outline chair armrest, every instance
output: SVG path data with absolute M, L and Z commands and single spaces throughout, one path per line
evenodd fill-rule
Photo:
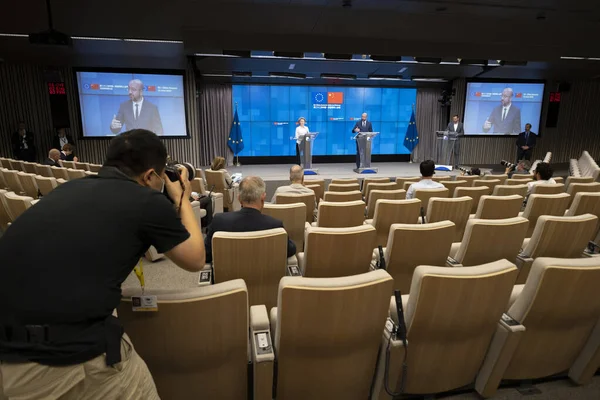
M 524 284 L 526 280 L 532 265 L 534 261 L 534 259 L 522 253 L 519 253 L 516 258 L 515 263 L 519 270 L 519 274 L 515 283 L 516 284 Z
M 389 370 L 387 371 L 389 387 L 394 391 L 398 391 L 398 387 L 402 373 L 402 365 L 406 354 L 405 349 L 401 340 L 390 338 L 390 334 L 388 330 L 384 329 L 380 346 L 378 359 L 371 397 L 372 400 L 392 400 L 392 396 L 388 395 L 385 389 L 386 361 L 386 353 L 388 346 L 388 340 L 390 349 L 389 362 Z
M 310 226 L 311 228 L 311 223 L 307 222 L 305 222 L 305 232 Z
M 259 400 L 271 400 L 272 396 L 273 378 L 273 372 L 275 356 L 273 346 L 267 309 L 264 305 L 250 306 L 250 338 L 252 353 L 252 360 L 254 375 L 254 399 Z
M 455 259 L 451 257 L 447 257 L 446 266 L 451 267 L 462 267 L 464 266 Z
M 392 319 L 395 324 L 398 324 L 399 320 L 398 321 L 398 316 L 395 299 L 395 296 L 391 296 L 389 308 L 389 312 L 388 316 Z M 405 295 L 401 296 L 403 310 L 406 311 L 408 303 L 409 298 L 409 294 Z M 407 328 L 408 330 L 408 325 Z
M 298 264 L 298 260 L 296 255 L 294 255 L 292 256 L 287 258 L 286 266 L 297 266 Z

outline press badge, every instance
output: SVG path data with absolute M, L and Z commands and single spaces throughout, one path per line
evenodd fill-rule
M 132 309 L 135 313 L 137 311 L 140 312 L 154 312 L 158 311 L 157 296 L 149 295 L 144 295 L 140 296 L 132 296 Z

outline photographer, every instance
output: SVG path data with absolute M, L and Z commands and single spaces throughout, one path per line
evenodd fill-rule
M 465 175 L 470 176 L 477 175 L 475 176 L 480 176 L 481 174 L 481 172 L 479 168 L 472 168 L 470 169 L 459 167 L 459 169 L 461 172 L 461 176 L 465 176 Z
M 0 258 L 2 262 L 2 277 L 0 285 L 0 374 L 3 378 L 3 390 L 13 398 L 36 398 L 85 399 L 96 398 L 159 399 L 154 383 L 145 362 L 140 358 L 113 312 L 120 302 L 122 284 L 146 250 L 152 245 L 183 269 L 194 272 L 204 268 L 205 250 L 201 233 L 189 200 L 191 190 L 185 168 L 180 169 L 180 181 L 174 183 L 165 175 L 166 149 L 160 139 L 150 131 L 136 129 L 117 136 L 110 143 L 104 164 L 98 175 L 70 181 L 55 189 L 18 218 L 0 239 Z M 55 230 L 63 223 L 65 211 L 77 224 L 78 232 L 67 240 Z M 172 204 L 162 192 L 165 188 Z
M 517 173 L 518 174 L 529 174 L 531 166 L 530 162 L 527 160 L 519 160 L 517 164 L 512 164 L 507 162 L 503 160 L 502 165 L 506 166 L 505 172 L 508 176 L 508 178 L 512 178 L 513 174 Z

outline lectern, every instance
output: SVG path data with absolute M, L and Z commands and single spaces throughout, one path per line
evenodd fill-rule
M 436 131 L 437 141 L 437 164 L 447 166 L 451 166 L 451 160 L 455 145 L 458 135 L 456 132 L 444 131 Z
M 319 132 L 309 132 L 309 133 L 301 135 L 297 138 L 302 141 L 298 144 L 300 151 L 300 158 L 305 175 L 314 175 L 318 174 L 318 169 L 312 169 L 312 161 L 313 143 L 316 138 L 319 134 Z M 296 138 L 290 138 L 296 142 Z
M 371 159 L 372 143 L 373 139 L 380 133 L 378 132 L 360 132 L 352 138 L 357 141 L 358 145 L 359 152 L 360 158 L 360 167 L 353 170 L 357 173 L 376 173 L 379 169 L 371 167 Z

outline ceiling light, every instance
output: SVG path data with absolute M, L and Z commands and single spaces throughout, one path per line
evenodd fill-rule
M 584 57 L 565 56 L 562 56 L 559 58 L 566 60 L 583 60 L 586 58 Z
M 448 80 L 444 78 L 428 77 L 412 77 L 412 81 L 421 82 L 448 82 Z
M 27 38 L 30 36 L 27 34 L 23 34 L 5 33 L 0 33 L 0 37 L 14 37 L 23 38 Z
M 304 79 L 306 78 L 306 74 L 297 73 L 285 72 L 269 72 L 269 76 L 275 78 L 283 78 L 300 79 Z
M 399 81 L 403 80 L 403 77 L 400 75 L 380 75 L 372 74 L 374 75 L 369 75 L 368 78 L 372 80 L 386 80 Z

